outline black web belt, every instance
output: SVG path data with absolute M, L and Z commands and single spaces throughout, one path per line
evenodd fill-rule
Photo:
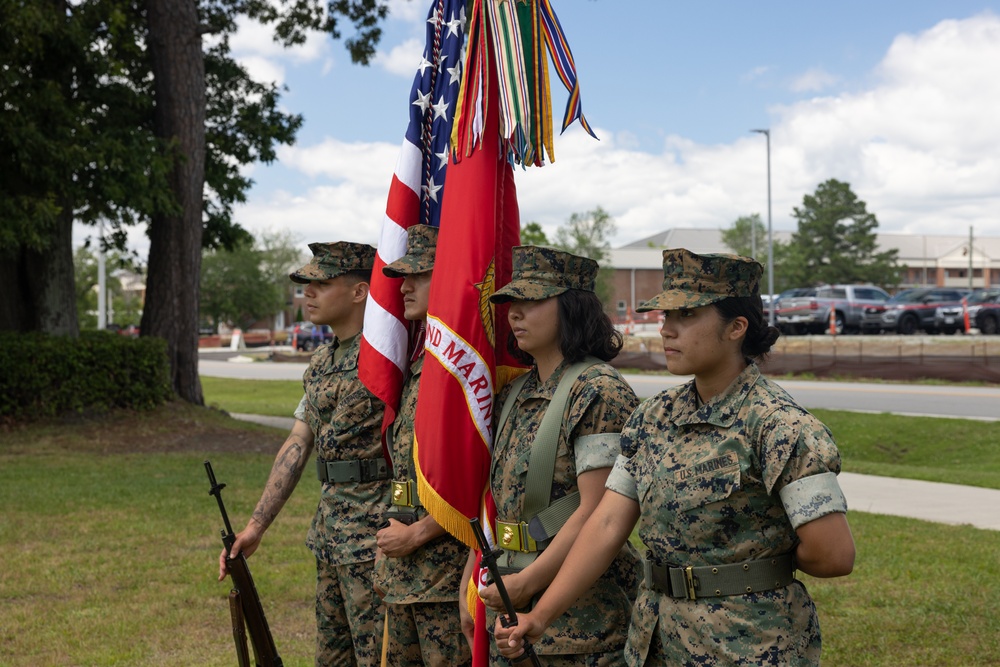
M 321 482 L 332 483 L 357 482 L 367 482 L 388 479 L 389 475 L 385 459 L 381 458 L 362 460 L 338 461 L 327 461 L 317 457 L 317 472 L 318 478 Z
M 794 557 L 790 553 L 763 559 L 746 561 L 734 564 L 696 567 L 674 567 L 657 563 L 646 558 L 643 562 L 646 587 L 674 598 L 696 599 L 710 597 L 740 595 L 776 589 L 786 586 L 794 580 Z

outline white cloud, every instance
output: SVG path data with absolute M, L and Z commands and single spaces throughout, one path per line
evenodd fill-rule
M 772 69 L 767 66 L 757 66 L 744 74 L 742 78 L 743 82 L 750 82 L 762 77 Z
M 237 30 L 230 40 L 230 46 L 234 58 L 244 66 L 255 80 L 265 82 L 274 82 L 280 85 L 285 83 L 285 68 L 287 64 L 297 65 L 313 62 L 323 62 L 322 71 L 324 75 L 333 67 L 335 62 L 331 54 L 329 34 L 316 31 L 308 31 L 305 44 L 286 47 L 274 40 L 274 26 L 263 25 L 255 21 L 242 17 L 237 20 Z
M 412 38 L 401 43 L 387 51 L 378 51 L 374 59 L 373 64 L 381 67 L 390 73 L 410 79 L 414 77 L 417 66 L 420 61 L 424 46 L 422 39 Z
M 389 11 L 388 15 L 390 20 L 398 20 L 404 22 L 412 22 L 424 20 L 428 12 L 426 3 L 416 2 L 412 0 L 389 0 L 384 4 L 387 4 Z
M 264 57 L 252 55 L 244 55 L 236 58 L 246 69 L 252 79 L 259 82 L 266 83 L 274 83 L 280 86 L 284 84 L 286 72 L 285 67 L 276 59 L 269 59 Z
M 923 33 L 897 37 L 866 88 L 834 96 L 816 97 L 770 111 L 773 217 L 775 230 L 793 230 L 792 209 L 830 177 L 846 182 L 879 218 L 881 231 L 932 233 L 965 233 L 971 224 L 977 235 L 1000 236 L 1000 157 L 995 152 L 1000 140 L 1000 78 L 994 75 L 1000 56 L 1000 19 L 990 13 L 962 21 L 945 21 Z M 597 128 L 599 143 L 575 126 L 556 139 L 556 163 L 540 168 L 515 171 L 522 221 L 538 221 L 549 234 L 571 214 L 602 206 L 617 220 L 619 231 L 613 243 L 625 243 L 675 227 L 727 227 L 739 216 L 757 212 L 767 219 L 766 143 L 760 135 L 742 136 L 730 144 L 702 145 L 678 136 L 668 136 L 660 147 L 640 151 L 631 132 Z M 376 241 L 398 146 L 327 139 L 318 145 L 282 149 L 281 162 L 316 182 L 303 194 L 280 193 L 240 208 L 239 221 L 252 229 L 261 225 L 288 224 L 308 240 L 329 239 Z
M 821 68 L 811 68 L 794 79 L 790 86 L 791 90 L 795 92 L 820 92 L 829 88 L 838 83 L 839 77 L 827 72 Z

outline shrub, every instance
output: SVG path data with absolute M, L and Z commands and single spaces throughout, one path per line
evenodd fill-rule
M 101 331 L 85 331 L 77 338 L 34 333 L 0 332 L 0 418 L 19 421 L 58 416 L 67 413 L 104 412 L 112 408 L 149 409 L 166 401 L 172 394 L 165 340 L 150 337 L 134 339 Z

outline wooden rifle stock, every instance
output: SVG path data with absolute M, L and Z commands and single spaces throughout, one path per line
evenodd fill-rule
M 216 497 L 225 527 L 221 532 L 223 543 L 227 554 L 225 562 L 237 596 L 253 650 L 256 667 L 283 667 L 283 663 L 278 653 L 244 554 L 240 552 L 235 558 L 230 558 L 229 554 L 236 539 L 221 497 L 221 491 L 226 485 L 217 483 L 211 464 L 207 459 L 204 463 L 211 486 L 209 494 Z M 240 650 L 240 640 L 236 638 L 237 652 L 241 667 L 244 663 Z M 234 639 L 237 634 L 234 611 Z M 230 599 L 231 609 L 233 601 L 231 593 Z M 242 651 L 246 653 L 245 643 Z
M 246 628 L 239 591 L 234 589 L 230 591 L 229 600 L 233 633 L 239 667 L 250 667 L 249 654 L 247 646 L 247 641 Z

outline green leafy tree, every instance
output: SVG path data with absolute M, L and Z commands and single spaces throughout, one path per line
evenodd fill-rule
M 228 41 L 242 18 L 272 26 L 276 41 L 285 46 L 303 43 L 308 31 L 321 30 L 340 39 L 340 20 L 350 20 L 356 34 L 345 42 L 355 62 L 368 63 L 380 37 L 387 6 L 375 0 L 286 0 L 281 3 L 251 0 L 0 0 L 0 195 L 0 278 L 6 286 L 0 297 L 0 329 L 37 330 L 74 335 L 78 332 L 73 281 L 72 222 L 106 220 L 111 230 L 105 240 L 123 248 L 128 224 L 147 224 L 150 241 L 146 303 L 141 333 L 166 338 L 174 390 L 187 401 L 203 403 L 197 371 L 198 284 L 203 247 L 235 248 L 250 237 L 230 219 L 233 204 L 243 201 L 251 182 L 240 173 L 240 165 L 275 159 L 277 144 L 291 143 L 302 118 L 280 112 L 278 88 L 253 81 L 231 56 Z
M 201 284 L 201 317 L 217 328 L 221 323 L 246 329 L 255 321 L 272 315 L 284 305 L 284 295 L 271 276 L 265 273 L 261 251 L 251 246 L 243 245 L 232 250 L 219 249 L 207 251 L 202 261 Z
M 127 275 L 141 275 L 132 257 L 119 251 L 111 250 L 107 253 L 105 264 L 106 275 L 105 280 L 109 311 L 114 317 L 114 323 L 123 324 L 139 324 L 143 305 L 140 290 L 127 290 L 122 278 Z M 75 250 L 73 260 L 77 318 L 81 329 L 95 329 L 98 325 L 98 312 L 99 260 L 94 251 L 85 245 Z
M 767 247 L 767 231 L 758 213 L 747 216 L 741 216 L 734 222 L 732 227 L 722 232 L 722 241 L 733 253 L 747 257 L 754 257 L 752 251 L 754 246 L 751 235 L 755 235 L 756 241 L 757 255 L 756 259 L 760 259 L 762 255 L 766 257 Z
M 722 240 L 725 246 L 733 253 L 748 257 L 752 256 L 751 233 L 757 233 L 757 254 L 756 258 L 764 267 L 764 280 L 761 286 L 764 293 L 767 289 L 766 281 L 768 258 L 768 241 L 767 230 L 759 215 L 755 213 L 748 216 L 740 216 L 729 229 L 723 230 L 722 235 Z M 775 240 L 772 242 L 775 268 L 774 273 L 775 291 L 779 292 L 798 285 L 793 284 L 783 270 L 789 255 L 788 244 Z
M 794 209 L 793 215 L 798 222 L 797 231 L 793 234 L 782 270 L 791 281 L 799 286 L 826 283 L 871 283 L 887 287 L 898 285 L 900 278 L 900 267 L 897 263 L 898 250 L 879 251 L 877 244 L 878 223 L 875 215 L 867 211 L 865 202 L 857 198 L 847 183 L 831 179 L 818 186 L 815 194 L 804 196 L 802 206 Z
M 520 241 L 522 245 L 546 246 L 550 243 L 543 229 L 539 223 L 535 222 L 530 222 L 520 228 Z
M 201 319 L 208 322 L 215 328 L 222 324 L 247 328 L 254 322 L 274 315 L 288 304 L 293 284 L 287 276 L 301 263 L 301 253 L 297 247 L 294 235 L 286 231 L 263 234 L 260 239 L 251 244 L 242 244 L 232 250 L 218 249 L 207 251 L 202 261 L 201 288 Z
M 593 259 L 599 263 L 603 262 L 609 255 L 610 247 L 610 238 L 616 231 L 616 225 L 613 219 L 602 207 L 599 206 L 592 210 L 584 213 L 573 213 L 567 221 L 556 230 L 554 245 L 571 253 Z
M 602 207 L 599 206 L 592 210 L 584 213 L 573 213 L 567 221 L 556 230 L 554 246 L 577 255 L 593 259 L 601 265 L 596 282 L 596 292 L 608 309 L 613 296 L 613 268 L 604 266 L 610 256 L 610 238 L 616 231 L 616 225 L 613 219 Z

